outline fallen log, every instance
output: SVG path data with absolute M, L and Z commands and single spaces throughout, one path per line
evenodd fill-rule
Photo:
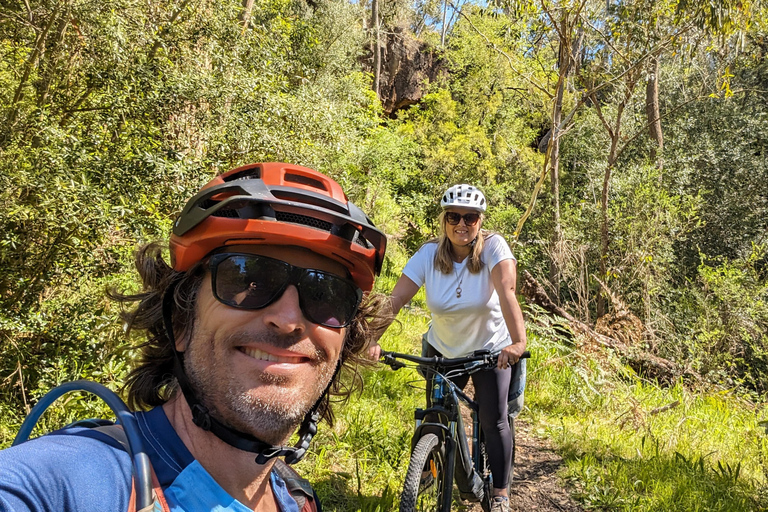
M 637 346 L 628 344 L 612 336 L 600 333 L 587 324 L 579 320 L 551 300 L 543 286 L 527 271 L 523 270 L 520 291 L 526 300 L 537 305 L 552 314 L 561 317 L 567 321 L 574 332 L 601 346 L 612 349 L 631 367 L 642 376 L 658 380 L 669 384 L 673 383 L 682 376 L 691 376 L 698 380 L 702 379 L 698 374 L 670 360 L 660 357 Z

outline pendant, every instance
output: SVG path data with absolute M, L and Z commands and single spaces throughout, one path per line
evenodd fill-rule
M 459 298 L 461 297 L 462 289 L 459 285 L 456 290 L 456 297 Z

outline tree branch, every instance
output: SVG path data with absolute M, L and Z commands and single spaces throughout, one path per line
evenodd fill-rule
M 596 112 L 604 127 L 609 134 L 609 138 L 613 139 L 613 134 L 612 127 L 610 126 L 602 112 L 599 101 L 598 101 L 594 94 L 595 88 L 590 92 L 590 96 L 592 103 L 595 107 Z
M 156 53 L 162 45 L 162 38 L 167 35 L 170 31 L 170 29 L 176 20 L 186 8 L 190 1 L 191 0 L 184 0 L 182 4 L 179 9 L 174 12 L 168 22 L 160 32 L 148 55 L 147 61 L 150 62 L 154 59 Z
M 555 96 L 534 80 L 524 74 L 515 67 L 511 58 L 508 54 L 498 47 L 483 33 L 477 28 L 468 16 L 459 10 L 459 15 L 465 19 L 476 33 L 485 39 L 487 46 L 505 57 L 509 65 L 513 72 L 524 78 L 532 85 L 551 99 L 551 98 Z M 455 6 L 451 2 L 451 6 L 455 9 Z
M 582 17 L 582 21 L 600 35 L 608 46 L 626 62 L 630 64 L 631 60 L 622 54 L 611 42 L 609 37 L 605 35 L 602 31 L 596 27 L 586 18 Z

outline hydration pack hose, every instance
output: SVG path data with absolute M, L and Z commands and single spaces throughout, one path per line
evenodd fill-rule
M 94 394 L 107 403 L 125 432 L 128 442 L 128 452 L 132 461 L 136 490 L 136 501 L 138 510 L 151 506 L 153 502 L 151 468 L 149 458 L 145 451 L 142 439 L 136 419 L 121 398 L 111 390 L 101 384 L 91 381 L 79 380 L 62 384 L 53 389 L 41 398 L 25 419 L 12 444 L 14 446 L 27 441 L 39 419 L 42 415 L 58 398 L 67 393 L 75 391 L 84 391 Z

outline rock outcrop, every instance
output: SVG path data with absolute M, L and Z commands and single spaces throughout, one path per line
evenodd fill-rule
M 382 65 L 380 83 L 380 98 L 386 115 L 392 116 L 399 110 L 420 102 L 426 92 L 426 84 L 437 80 L 441 77 L 447 75 L 447 66 L 437 50 L 425 42 L 416 40 L 406 31 L 396 28 L 391 32 L 387 32 L 382 41 Z

